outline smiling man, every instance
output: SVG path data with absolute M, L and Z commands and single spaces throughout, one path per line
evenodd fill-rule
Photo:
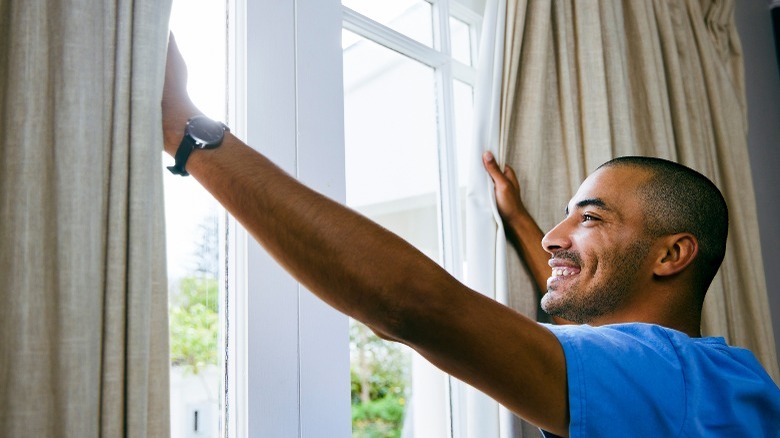
M 521 202 L 517 179 L 510 166 L 502 172 L 489 152 L 482 159 L 495 184 L 497 202 L 508 231 L 541 287 L 547 283 L 541 306 L 548 314 L 582 326 L 550 327 L 565 349 L 571 436 L 776 436 L 780 431 L 780 393 L 749 351 L 727 346 L 722 338 L 700 338 L 701 307 L 707 290 L 724 257 L 728 227 L 728 210 L 719 189 L 706 177 L 686 167 L 670 161 L 645 157 L 621 157 L 605 163 L 584 181 L 567 206 L 565 218 L 543 237 Z M 546 258 L 553 274 L 547 278 L 540 266 Z
M 616 162 L 604 166 L 586 180 L 571 202 L 565 219 L 544 237 L 522 205 L 513 172 L 502 173 L 489 155 L 484 162 L 495 182 L 499 207 L 541 287 L 549 289 L 543 304 L 553 315 L 589 325 L 543 326 L 465 286 L 405 241 L 343 206 L 307 188 L 230 133 L 225 126 L 204 118 L 186 92 L 186 68 L 174 42 L 170 43 L 162 104 L 164 149 L 177 160 L 171 172 L 196 178 L 287 271 L 330 306 L 367 324 L 382 337 L 407 344 L 444 371 L 476 387 L 552 436 L 774 436 L 780 428 L 780 392 L 748 351 L 727 347 L 722 340 L 698 338 L 700 302 L 712 276 L 711 261 L 701 255 L 711 250 L 698 228 L 670 228 L 670 207 L 655 201 L 668 196 L 653 189 L 665 176 L 640 163 Z M 709 214 L 694 214 L 688 218 L 709 223 Z M 680 185 L 676 192 L 688 193 L 692 188 Z

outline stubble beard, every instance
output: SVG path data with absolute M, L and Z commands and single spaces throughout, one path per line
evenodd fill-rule
M 575 284 L 565 290 L 553 290 L 549 289 L 542 299 L 541 304 L 542 309 L 550 315 L 581 324 L 587 324 L 599 318 L 610 314 L 619 309 L 627 297 L 629 292 L 635 285 L 637 272 L 649 251 L 650 245 L 648 240 L 642 239 L 633 243 L 623 251 L 609 253 L 609 257 L 599 262 L 599 269 L 603 271 L 606 277 L 597 283 L 590 285 L 589 290 L 583 290 L 580 284 Z M 568 259 L 580 261 L 579 253 L 572 251 L 567 251 L 559 257 Z

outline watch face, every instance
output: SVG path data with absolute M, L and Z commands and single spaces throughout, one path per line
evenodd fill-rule
M 195 116 L 188 121 L 187 128 L 187 133 L 197 142 L 199 147 L 206 148 L 218 146 L 223 138 L 224 134 L 224 128 L 222 124 L 214 121 L 204 116 Z

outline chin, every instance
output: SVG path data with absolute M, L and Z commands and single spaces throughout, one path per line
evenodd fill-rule
M 584 321 L 580 321 L 575 312 L 568 311 L 569 305 L 560 299 L 561 297 L 552 291 L 548 291 L 543 297 L 541 301 L 541 309 L 550 316 L 556 319 L 555 323 L 580 324 L 588 323 Z
M 560 310 L 560 303 L 555 301 L 559 301 L 559 297 L 556 296 L 556 292 L 552 290 L 548 290 L 548 292 L 542 297 L 541 302 L 541 307 L 543 311 L 552 316 L 558 316 L 557 314 Z

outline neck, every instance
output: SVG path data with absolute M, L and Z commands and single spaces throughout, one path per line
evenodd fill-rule
M 702 302 L 694 297 L 697 295 L 682 288 L 672 287 L 655 289 L 634 295 L 632 299 L 622 304 L 621 308 L 610 314 L 601 316 L 585 323 L 596 326 L 623 323 L 641 323 L 654 324 L 682 332 L 692 337 L 701 337 L 701 318 Z

